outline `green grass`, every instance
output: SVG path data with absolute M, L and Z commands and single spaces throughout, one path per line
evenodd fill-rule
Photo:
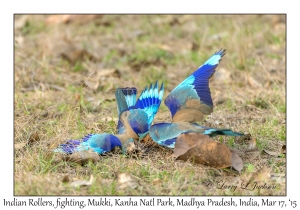
M 285 174 L 286 167 L 285 154 L 281 154 L 276 158 L 264 153 L 264 149 L 272 151 L 281 151 L 281 146 L 286 144 L 285 44 L 285 27 L 276 27 L 282 24 L 279 16 L 235 15 L 104 15 L 102 19 L 80 24 L 75 23 L 51 25 L 45 24 L 46 15 L 34 16 L 29 17 L 25 25 L 14 32 L 23 36 L 24 42 L 15 46 L 15 111 L 15 144 L 26 142 L 34 131 L 38 133 L 41 140 L 15 152 L 15 195 L 247 195 L 285 195 L 285 184 L 269 178 L 269 182 L 278 186 L 275 190 L 248 191 L 239 188 L 235 191 L 217 188 L 216 183 L 221 180 L 238 185 L 243 180 L 250 180 L 251 176 L 263 166 L 271 170 L 271 174 L 280 175 Z M 204 165 L 174 160 L 171 156 L 174 151 L 162 147 L 154 148 L 145 156 L 129 156 L 121 154 L 109 154 L 100 156 L 100 161 L 95 163 L 89 162 L 82 165 L 74 162 L 58 160 L 51 151 L 66 139 L 79 139 L 89 133 L 116 133 L 117 111 L 114 92 L 117 87 L 129 87 L 136 86 L 139 92 L 156 80 L 165 84 L 165 96 L 220 48 L 226 48 L 226 53 L 216 71 L 223 69 L 221 76 L 215 74 L 210 82 L 210 87 L 213 101 L 223 98 L 223 102 L 215 103 L 214 112 L 201 123 L 206 126 L 224 128 L 249 134 L 256 139 L 260 155 L 252 160 L 246 153 L 248 142 L 235 137 L 220 136 L 214 138 L 237 152 L 244 161 L 244 167 L 240 174 L 229 168 L 217 169 Z M 74 63 L 70 63 L 59 54 L 69 44 L 59 45 L 65 38 L 79 49 L 86 49 L 95 59 L 80 57 Z M 138 187 L 134 189 L 119 190 L 116 175 L 127 172 L 138 181 Z M 91 174 L 96 179 L 90 187 L 74 188 L 61 181 L 66 175 L 72 180 L 89 180 Z M 154 122 L 171 121 L 168 108 L 162 103 Z M 112 74 L 97 78 L 97 72 L 104 69 L 117 69 L 120 74 Z M 99 85 L 94 89 L 84 85 L 85 80 L 97 81 Z M 222 75 L 225 71 L 230 76 Z

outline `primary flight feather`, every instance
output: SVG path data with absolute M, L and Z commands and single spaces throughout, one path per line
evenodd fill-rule
M 165 104 L 169 109 L 171 113 L 173 122 L 194 122 L 201 121 L 204 117 L 204 115 L 209 115 L 213 110 L 213 104 L 209 87 L 209 80 L 212 76 L 214 74 L 215 70 L 223 56 L 225 55 L 225 49 L 221 49 L 213 54 L 210 58 L 193 73 L 182 82 L 167 96 L 165 100 Z

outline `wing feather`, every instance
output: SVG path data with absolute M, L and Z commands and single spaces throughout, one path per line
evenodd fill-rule
M 215 72 L 215 69 L 218 65 L 220 61 L 225 54 L 225 49 L 221 49 L 213 54 L 210 58 L 193 73 L 177 86 L 166 98 L 164 102 L 169 109 L 172 115 L 173 120 L 178 119 L 182 120 L 186 122 L 195 122 L 202 119 L 202 114 L 209 114 L 213 111 L 213 104 L 209 87 L 209 80 Z M 191 108 L 198 111 L 198 117 L 190 117 L 193 112 L 190 111 Z M 193 107 L 190 107 L 188 101 L 197 99 L 199 105 L 195 105 L 195 103 L 193 100 Z M 206 104 L 206 109 L 205 107 L 206 112 L 202 113 L 202 104 Z M 180 116 L 175 117 L 176 113 L 181 109 Z M 184 116 L 184 110 L 190 113 L 186 115 L 186 119 Z

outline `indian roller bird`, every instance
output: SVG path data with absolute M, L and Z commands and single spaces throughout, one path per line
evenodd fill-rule
M 150 86 L 145 88 L 137 100 L 136 99 L 137 90 L 135 87 L 129 88 L 118 88 L 115 93 L 117 103 L 118 115 L 119 118 L 117 127 L 118 133 L 115 135 L 106 133 L 100 134 L 89 134 L 80 140 L 68 140 L 63 144 L 62 144 L 54 151 L 69 154 L 86 150 L 92 150 L 100 154 L 110 151 L 117 146 L 122 148 L 123 153 L 126 153 L 128 146 L 138 139 L 141 138 L 147 134 L 160 105 L 162 100 L 164 89 L 163 82 L 158 89 L 158 81 L 154 84 L 150 84 Z
M 241 133 L 234 132 L 229 129 L 223 129 L 211 128 L 199 125 L 196 122 L 203 120 L 204 116 L 212 113 L 213 109 L 213 105 L 209 85 L 209 81 L 220 61 L 225 54 L 225 49 L 221 49 L 213 54 L 208 60 L 176 87 L 171 92 L 164 100 L 165 105 L 169 108 L 172 118 L 172 123 L 160 123 L 152 125 L 149 130 L 149 134 L 152 139 L 159 144 L 173 149 L 178 136 L 183 133 L 194 132 L 199 132 L 211 136 L 222 135 L 237 136 L 244 135 Z

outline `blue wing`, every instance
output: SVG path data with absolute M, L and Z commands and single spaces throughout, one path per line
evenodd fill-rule
M 136 99 L 137 89 L 134 87 L 128 88 L 130 87 L 125 87 L 127 88 L 117 88 L 115 94 L 117 105 L 119 119 L 121 114 L 121 113 L 126 110 L 130 107 L 136 104 Z M 123 123 L 119 120 L 117 126 L 118 134 L 121 134 L 125 132 L 125 127 Z
M 155 85 L 151 84 L 148 90 L 148 87 L 145 88 L 137 100 L 134 106 L 132 106 L 125 110 L 120 114 L 120 118 L 118 126 L 119 131 L 126 133 L 129 138 L 140 138 L 144 137 L 147 133 L 149 129 L 150 125 L 151 125 L 161 103 L 163 95 L 164 88 L 163 82 L 158 90 L 158 81 L 154 84 Z
M 90 134 L 86 136 L 80 140 L 67 140 L 66 143 L 60 145 L 58 149 L 54 150 L 56 152 L 60 152 L 68 154 L 73 154 L 71 153 L 78 152 L 88 150 L 92 150 L 100 154 L 107 152 L 111 150 L 115 147 L 117 146 L 122 147 L 121 141 L 115 136 L 111 134 L 104 133 L 102 134 Z
M 148 88 L 148 87 L 145 88 L 139 97 L 134 107 L 134 108 L 139 109 L 141 109 L 145 111 L 148 117 L 148 124 L 151 125 L 156 114 L 158 110 L 162 100 L 163 96 L 164 88 L 164 84 L 162 83 L 160 87 L 160 89 L 158 89 L 158 83 L 157 80 L 154 86 L 151 82 L 149 89 Z
M 196 122 L 202 120 L 204 116 L 209 114 L 213 111 L 213 104 L 209 87 L 209 80 L 212 76 L 221 59 L 225 54 L 225 50 L 221 49 L 213 55 L 201 66 L 192 74 L 188 77 L 182 82 L 166 97 L 165 102 L 166 105 L 169 109 L 172 115 L 173 122 Z
M 166 146 L 173 149 L 177 138 L 180 134 L 194 132 L 202 133 L 210 136 L 211 137 L 218 135 L 239 136 L 244 135 L 244 134 L 236 132 L 231 131 L 233 130 L 227 129 L 223 129 L 211 128 L 195 124 L 193 124 L 185 122 L 181 122 L 177 123 L 161 123 L 155 124 L 150 127 L 149 132 L 150 136 L 154 141 L 163 146 Z

